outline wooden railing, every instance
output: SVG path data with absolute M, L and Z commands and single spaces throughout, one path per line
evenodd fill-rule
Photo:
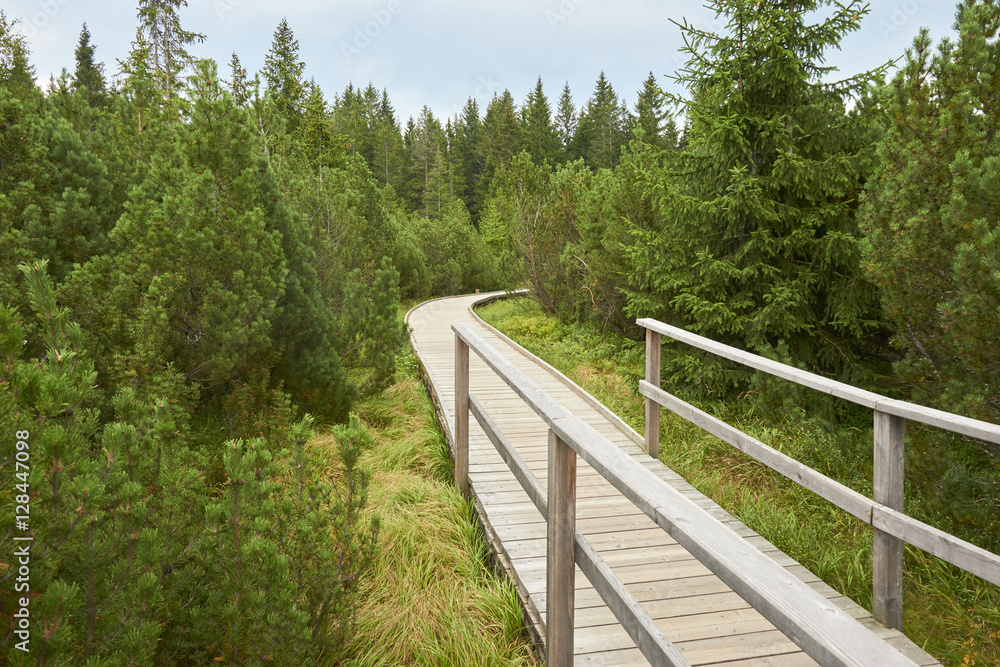
M 647 659 L 653 665 L 689 665 L 679 650 L 671 643 L 575 526 L 576 458 L 578 454 L 637 507 L 821 665 L 865 667 L 915 665 L 835 605 L 721 523 L 554 400 L 467 326 L 455 324 L 455 397 L 454 448 L 456 485 L 466 493 L 469 489 L 469 413 L 473 415 L 547 523 L 546 612 L 546 664 L 550 667 L 573 665 L 574 590 L 575 562 Z M 470 348 L 549 426 L 548 485 L 543 487 L 469 389 L 469 353 Z
M 1000 426 L 878 395 L 728 346 L 653 319 L 639 319 L 636 323 L 646 329 L 647 351 L 646 379 L 640 382 L 639 392 L 645 397 L 645 433 L 647 448 L 651 456 L 658 457 L 659 407 L 663 406 L 871 525 L 873 529 L 873 616 L 886 627 L 902 630 L 903 542 L 909 543 L 992 583 L 1000 586 L 1000 557 L 904 514 L 904 422 L 909 419 L 994 443 L 1000 443 Z M 870 499 L 800 463 L 659 388 L 661 335 L 750 367 L 870 408 L 874 411 L 874 498 Z

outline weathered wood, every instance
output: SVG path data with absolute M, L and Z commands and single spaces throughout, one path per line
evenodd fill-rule
M 673 618 L 658 624 L 686 657 L 692 649 L 700 664 L 706 659 L 716 662 L 754 657 L 755 663 L 786 667 L 803 663 L 804 654 L 788 641 L 757 641 L 745 633 L 770 625 L 713 574 L 679 578 L 694 561 L 676 550 L 683 548 L 644 514 L 631 514 L 620 521 L 608 501 L 617 494 L 585 461 L 577 462 L 577 531 L 595 546 L 607 566 L 620 575 L 628 590 L 656 618 Z M 644 438 L 584 399 L 565 376 L 549 371 L 532 371 L 538 359 L 485 330 L 469 309 L 473 297 L 439 299 L 416 307 L 407 315 L 414 351 L 440 414 L 441 425 L 454 449 L 454 335 L 449 325 L 467 321 L 529 377 L 552 392 L 551 397 L 583 418 L 639 463 L 719 518 L 748 544 L 762 549 L 797 578 L 871 625 L 874 620 L 835 592 L 688 485 L 680 477 L 641 452 Z M 494 446 L 484 447 L 489 440 L 475 419 L 470 422 L 470 491 L 474 496 L 478 518 L 500 564 L 517 589 L 536 642 L 544 647 L 545 569 L 546 524 L 523 491 L 519 501 L 510 490 L 521 486 Z M 545 442 L 548 429 L 538 417 L 539 430 L 521 415 L 535 413 L 505 383 L 474 360 L 470 388 L 538 480 L 547 480 L 547 457 L 539 459 L 537 441 Z M 588 664 L 597 656 L 601 664 L 647 664 L 633 642 L 620 625 L 608 626 L 615 618 L 582 573 L 576 579 L 575 663 Z M 758 620 L 731 620 L 725 614 L 712 620 L 705 614 L 733 607 L 715 605 L 720 598 L 740 601 L 737 607 Z M 896 631 L 870 625 L 890 634 L 879 635 L 904 648 L 907 638 Z M 506 525 L 507 517 L 525 516 L 533 514 L 532 522 Z M 910 648 L 928 665 L 935 661 L 911 644 Z M 686 640 L 704 638 L 696 644 Z
M 652 666 L 690 667 L 690 664 L 672 644 L 602 559 L 597 552 L 578 531 L 575 536 L 576 552 L 576 561 L 583 573 L 593 585 L 621 625 Z
M 1000 444 L 1000 426 L 943 411 L 889 398 L 842 383 L 741 350 L 717 342 L 650 318 L 637 319 L 638 325 L 719 356 L 840 398 L 886 413 L 935 426 L 990 442 Z
M 812 491 L 866 522 L 871 522 L 872 501 L 863 495 L 825 476 L 693 406 L 670 394 L 641 380 L 638 392 L 682 417 L 804 487 Z
M 717 520 L 708 516 L 692 502 L 635 461 L 601 435 L 568 412 L 467 326 L 458 325 L 451 328 L 476 351 L 477 355 L 542 417 L 561 441 L 567 443 L 621 492 L 697 557 L 702 562 L 815 659 L 824 665 L 913 665 L 912 661 L 896 651 L 769 558 L 750 546 Z
M 808 489 L 893 538 L 898 538 L 996 585 L 1000 585 L 1000 556 L 990 552 L 894 510 L 822 475 L 673 396 L 640 380 L 639 394 L 653 398 L 672 411 Z
M 575 561 L 652 666 L 664 665 L 680 667 L 689 667 L 688 663 L 666 638 L 647 613 L 627 590 L 590 543 L 579 531 L 574 530 Z M 527 465 L 473 395 L 470 399 L 471 411 L 498 452 L 507 463 L 537 510 L 544 517 L 548 515 L 544 491 L 539 481 L 531 472 Z M 627 553 L 632 557 L 642 557 L 641 552 L 637 554 Z M 604 496 L 599 499 L 607 502 L 608 497 Z
M 465 341 L 456 336 L 455 341 L 455 384 L 454 471 L 456 486 L 463 495 L 468 495 L 469 481 L 469 348 Z
M 472 413 L 497 451 L 507 464 L 519 484 L 543 518 L 547 518 L 546 491 L 539 481 L 531 472 L 528 466 L 483 408 L 475 397 L 470 397 L 470 406 Z
M 904 508 L 904 442 L 905 420 L 901 417 L 874 410 L 874 477 L 873 500 L 889 508 L 902 512 Z M 903 617 L 903 541 L 876 526 L 873 536 L 873 613 L 875 618 L 885 626 L 901 630 Z
M 660 411 L 660 405 L 653 398 L 645 397 L 645 427 L 644 432 L 646 449 L 649 456 L 655 459 L 659 459 Z M 661 374 L 660 368 L 661 342 L 661 334 L 648 328 L 646 334 L 646 382 L 655 387 L 659 387 Z
M 574 658 L 574 618 L 575 564 L 574 552 L 575 542 L 575 496 L 576 452 L 550 431 L 549 437 L 548 526 L 546 568 L 546 624 L 547 646 L 546 664 L 550 667 L 572 667 Z

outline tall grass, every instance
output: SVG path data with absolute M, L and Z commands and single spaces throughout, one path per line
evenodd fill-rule
M 871 527 L 664 409 L 661 424 L 661 460 L 705 494 L 843 594 L 870 610 L 872 601 L 872 543 Z M 904 633 L 946 665 L 1000 665 L 1000 589 L 917 549 L 906 546 L 904 568 Z M 644 372 L 644 343 L 613 336 L 602 336 L 592 328 L 561 323 L 527 298 L 502 300 L 476 310 L 479 315 L 577 382 L 641 433 L 644 403 L 636 388 Z M 869 414 L 865 419 L 848 411 L 836 421 L 810 417 L 795 400 L 770 404 L 749 393 L 732 400 L 694 401 L 699 407 L 790 456 L 871 497 L 872 489 L 872 433 Z M 978 527 L 943 524 L 937 508 L 947 503 L 938 489 L 920 482 L 929 475 L 911 475 L 908 467 L 907 512 L 949 532 L 962 532 L 962 536 L 996 550 L 996 512 L 977 511 Z M 908 432 L 908 465 L 935 441 L 924 434 Z M 665 386 L 666 390 L 683 394 L 683 388 Z M 754 391 L 773 391 L 757 386 Z
M 377 561 L 362 586 L 351 658 L 341 664 L 359 667 L 382 665 L 536 665 L 514 587 L 490 569 L 486 546 L 470 505 L 451 484 L 451 463 L 446 442 L 438 429 L 433 407 L 418 377 L 415 360 L 408 351 L 400 361 L 399 380 L 384 393 L 357 406 L 359 416 L 376 440 L 361 461 L 371 474 L 367 511 L 380 517 L 381 525 Z M 316 438 L 313 446 L 329 447 L 328 435 Z

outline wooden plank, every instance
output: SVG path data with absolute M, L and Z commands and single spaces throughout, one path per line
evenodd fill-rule
M 741 350 L 722 344 L 650 318 L 637 319 L 638 325 L 719 356 L 840 398 L 889 414 L 943 428 L 947 430 L 994 443 L 1000 444 L 1000 426 L 958 415 L 886 397 L 842 383 Z
M 455 420 L 454 433 L 455 437 L 454 464 L 454 475 L 457 488 L 463 495 L 468 496 L 469 478 L 469 349 L 467 344 L 456 336 L 454 353 L 455 361 Z
M 660 411 L 660 404 L 651 398 L 645 397 L 645 425 L 644 429 L 646 452 L 654 459 L 659 459 Z M 660 369 L 661 341 L 661 334 L 647 328 L 646 333 L 646 382 L 655 387 L 659 387 L 661 373 Z
M 624 585 L 616 576 L 582 535 L 576 532 L 576 562 L 646 659 L 655 667 L 665 666 L 676 667 L 691 667 L 689 663 L 665 636 L 661 630 L 626 589 Z
M 814 492 L 855 516 L 867 522 L 871 521 L 872 501 L 865 496 L 829 478 L 801 463 L 672 395 L 644 381 L 640 381 L 639 393 L 656 401 L 676 414 L 738 449 L 802 486 Z
M 546 589 L 548 593 L 546 604 L 546 635 L 547 639 L 546 664 L 550 667 L 572 667 L 574 651 L 574 589 L 575 572 L 574 561 L 576 452 L 550 431 L 549 440 L 550 453 L 548 495 L 548 528 L 546 570 Z
M 905 419 L 876 410 L 874 414 L 874 478 L 873 499 L 884 506 L 902 512 L 904 501 L 904 441 Z M 903 610 L 903 541 L 880 528 L 875 528 L 873 535 L 873 615 L 881 624 L 902 631 Z
M 1000 585 L 1000 556 L 985 550 L 874 501 L 792 459 L 658 388 L 640 380 L 640 394 L 651 396 L 667 408 L 758 460 L 778 472 L 894 538 L 899 538 L 996 585 Z

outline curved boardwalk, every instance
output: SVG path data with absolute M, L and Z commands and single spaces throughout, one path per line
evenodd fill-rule
M 582 460 L 577 461 L 577 527 L 692 665 L 816 665 L 814 661 L 642 513 Z M 864 609 L 839 594 L 643 451 L 640 436 L 608 413 L 593 406 L 572 383 L 481 322 L 470 310 L 473 304 L 493 295 L 483 294 L 435 300 L 417 306 L 408 315 L 413 347 L 423 366 L 449 439 L 454 422 L 454 337 L 450 325 L 465 322 L 558 401 L 717 519 L 867 626 L 920 665 L 939 664 L 900 633 L 878 625 Z M 470 486 L 482 524 L 498 556 L 518 590 L 539 639 L 544 642 L 545 598 L 545 522 L 474 420 L 470 418 Z M 470 355 L 470 392 L 476 396 L 544 485 L 547 477 L 547 426 L 474 353 Z M 577 568 L 575 628 L 575 663 L 579 665 L 640 665 L 649 664 Z

